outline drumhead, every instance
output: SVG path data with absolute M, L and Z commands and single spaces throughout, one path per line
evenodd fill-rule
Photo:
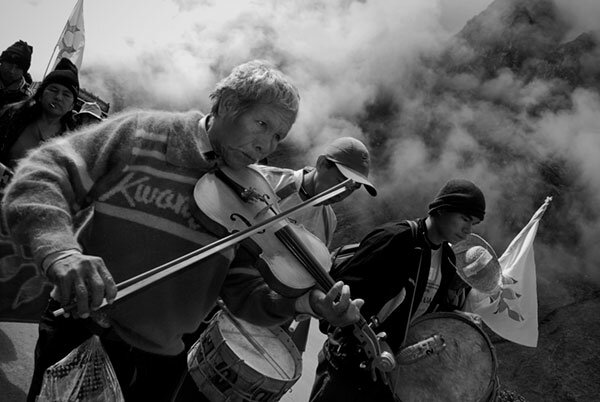
M 267 328 L 254 325 L 240 319 L 236 319 L 247 334 L 242 334 L 226 313 L 222 315 L 218 322 L 220 331 L 229 348 L 248 366 L 267 377 L 287 381 L 299 378 L 301 369 L 298 371 L 298 363 L 300 359 L 300 355 L 292 341 L 293 350 L 290 345 L 285 339 L 287 335 L 279 327 Z M 252 337 L 254 344 L 247 338 Z
M 278 327 L 272 328 L 264 328 L 230 316 L 222 311 L 218 311 L 213 317 L 208 327 L 188 352 L 188 366 L 190 374 L 202 394 L 212 402 L 239 401 L 273 402 L 279 400 L 294 384 L 299 378 L 302 372 L 302 363 L 301 356 L 290 337 Z
M 410 327 L 405 345 L 408 347 L 437 335 L 441 336 L 445 346 L 439 351 L 410 362 L 402 362 L 398 353 L 396 369 L 390 373 L 390 382 L 395 396 L 404 402 L 431 401 L 460 402 L 477 402 L 489 400 L 490 396 L 495 390 L 497 362 L 493 345 L 483 330 L 467 318 L 457 313 L 431 313 L 416 319 Z

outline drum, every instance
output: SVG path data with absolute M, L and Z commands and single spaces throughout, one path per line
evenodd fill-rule
M 406 341 L 407 346 L 401 349 L 397 355 L 397 367 L 390 373 L 389 382 L 395 397 L 403 402 L 423 401 L 468 402 L 494 401 L 497 390 L 497 362 L 494 348 L 486 333 L 468 318 L 458 313 L 440 313 L 426 314 L 414 320 L 409 329 Z
M 226 401 L 277 401 L 295 384 L 302 372 L 301 356 L 290 337 L 280 327 L 266 328 L 257 326 L 231 316 L 223 311 L 219 311 L 212 319 L 209 325 L 189 351 L 188 356 L 188 369 L 199 390 L 212 402 Z

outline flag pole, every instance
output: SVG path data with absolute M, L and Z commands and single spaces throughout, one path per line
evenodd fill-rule
M 53 49 L 53 50 L 46 68 L 43 75 L 42 79 L 46 77 L 48 70 L 55 56 L 56 52 L 56 51 L 58 48 L 58 42 Z

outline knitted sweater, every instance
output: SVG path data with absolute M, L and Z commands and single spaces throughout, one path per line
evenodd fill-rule
M 20 163 L 4 197 L 4 213 L 13 237 L 30 246 L 38 263 L 52 252 L 78 248 L 86 254 L 102 257 L 116 284 L 217 240 L 194 216 L 193 188 L 200 177 L 215 167 L 219 161 L 206 156 L 212 154 L 201 113 L 127 112 L 67 136 L 49 142 L 31 154 Z M 183 351 L 182 334 L 194 331 L 214 305 L 220 294 L 234 313 L 252 322 L 263 325 L 274 325 L 289 319 L 294 313 L 294 299 L 286 299 L 272 292 L 260 277 L 248 278 L 227 274 L 234 257 L 234 250 L 228 249 L 195 264 L 189 269 L 117 303 L 108 310 L 114 328 L 120 337 L 133 346 L 154 353 L 173 355 Z M 73 227 L 73 215 L 90 204 L 94 206 L 93 218 L 77 237 Z M 234 264 L 252 267 L 250 262 L 238 258 Z

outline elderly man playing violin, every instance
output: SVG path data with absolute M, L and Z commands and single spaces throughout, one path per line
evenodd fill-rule
M 113 365 L 126 400 L 173 400 L 186 371 L 186 355 L 181 335 L 194 331 L 221 296 L 234 314 L 259 325 L 278 325 L 298 314 L 310 313 L 342 326 L 355 323 L 363 300 L 351 300 L 349 287 L 338 281 L 327 293 L 314 289 L 296 298 L 285 297 L 272 291 L 262 278 L 246 283 L 228 280 L 229 268 L 248 263 L 246 258 L 237 258 L 239 247 L 229 247 L 193 264 L 190 268 L 121 300 L 117 284 L 218 240 L 212 231 L 198 219 L 193 187 L 201 177 L 221 167 L 241 169 L 271 154 L 288 133 L 297 115 L 300 100 L 297 90 L 287 77 L 266 62 L 252 61 L 236 67 L 211 93 L 212 108 L 209 114 L 192 111 L 184 113 L 133 111 L 121 113 L 81 132 L 51 141 L 34 151 L 19 164 L 3 201 L 5 218 L 15 239 L 31 248 L 40 267 L 54 285 L 53 297 L 41 319 L 35 355 L 35 367 L 28 398 L 32 402 L 40 392 L 44 370 L 63 357 L 93 334 L 98 334 Z M 76 213 L 92 205 L 95 213 L 81 230 L 75 230 L 73 223 Z M 55 311 L 62 306 L 68 314 L 56 316 Z M 97 320 L 100 312 L 106 320 Z

